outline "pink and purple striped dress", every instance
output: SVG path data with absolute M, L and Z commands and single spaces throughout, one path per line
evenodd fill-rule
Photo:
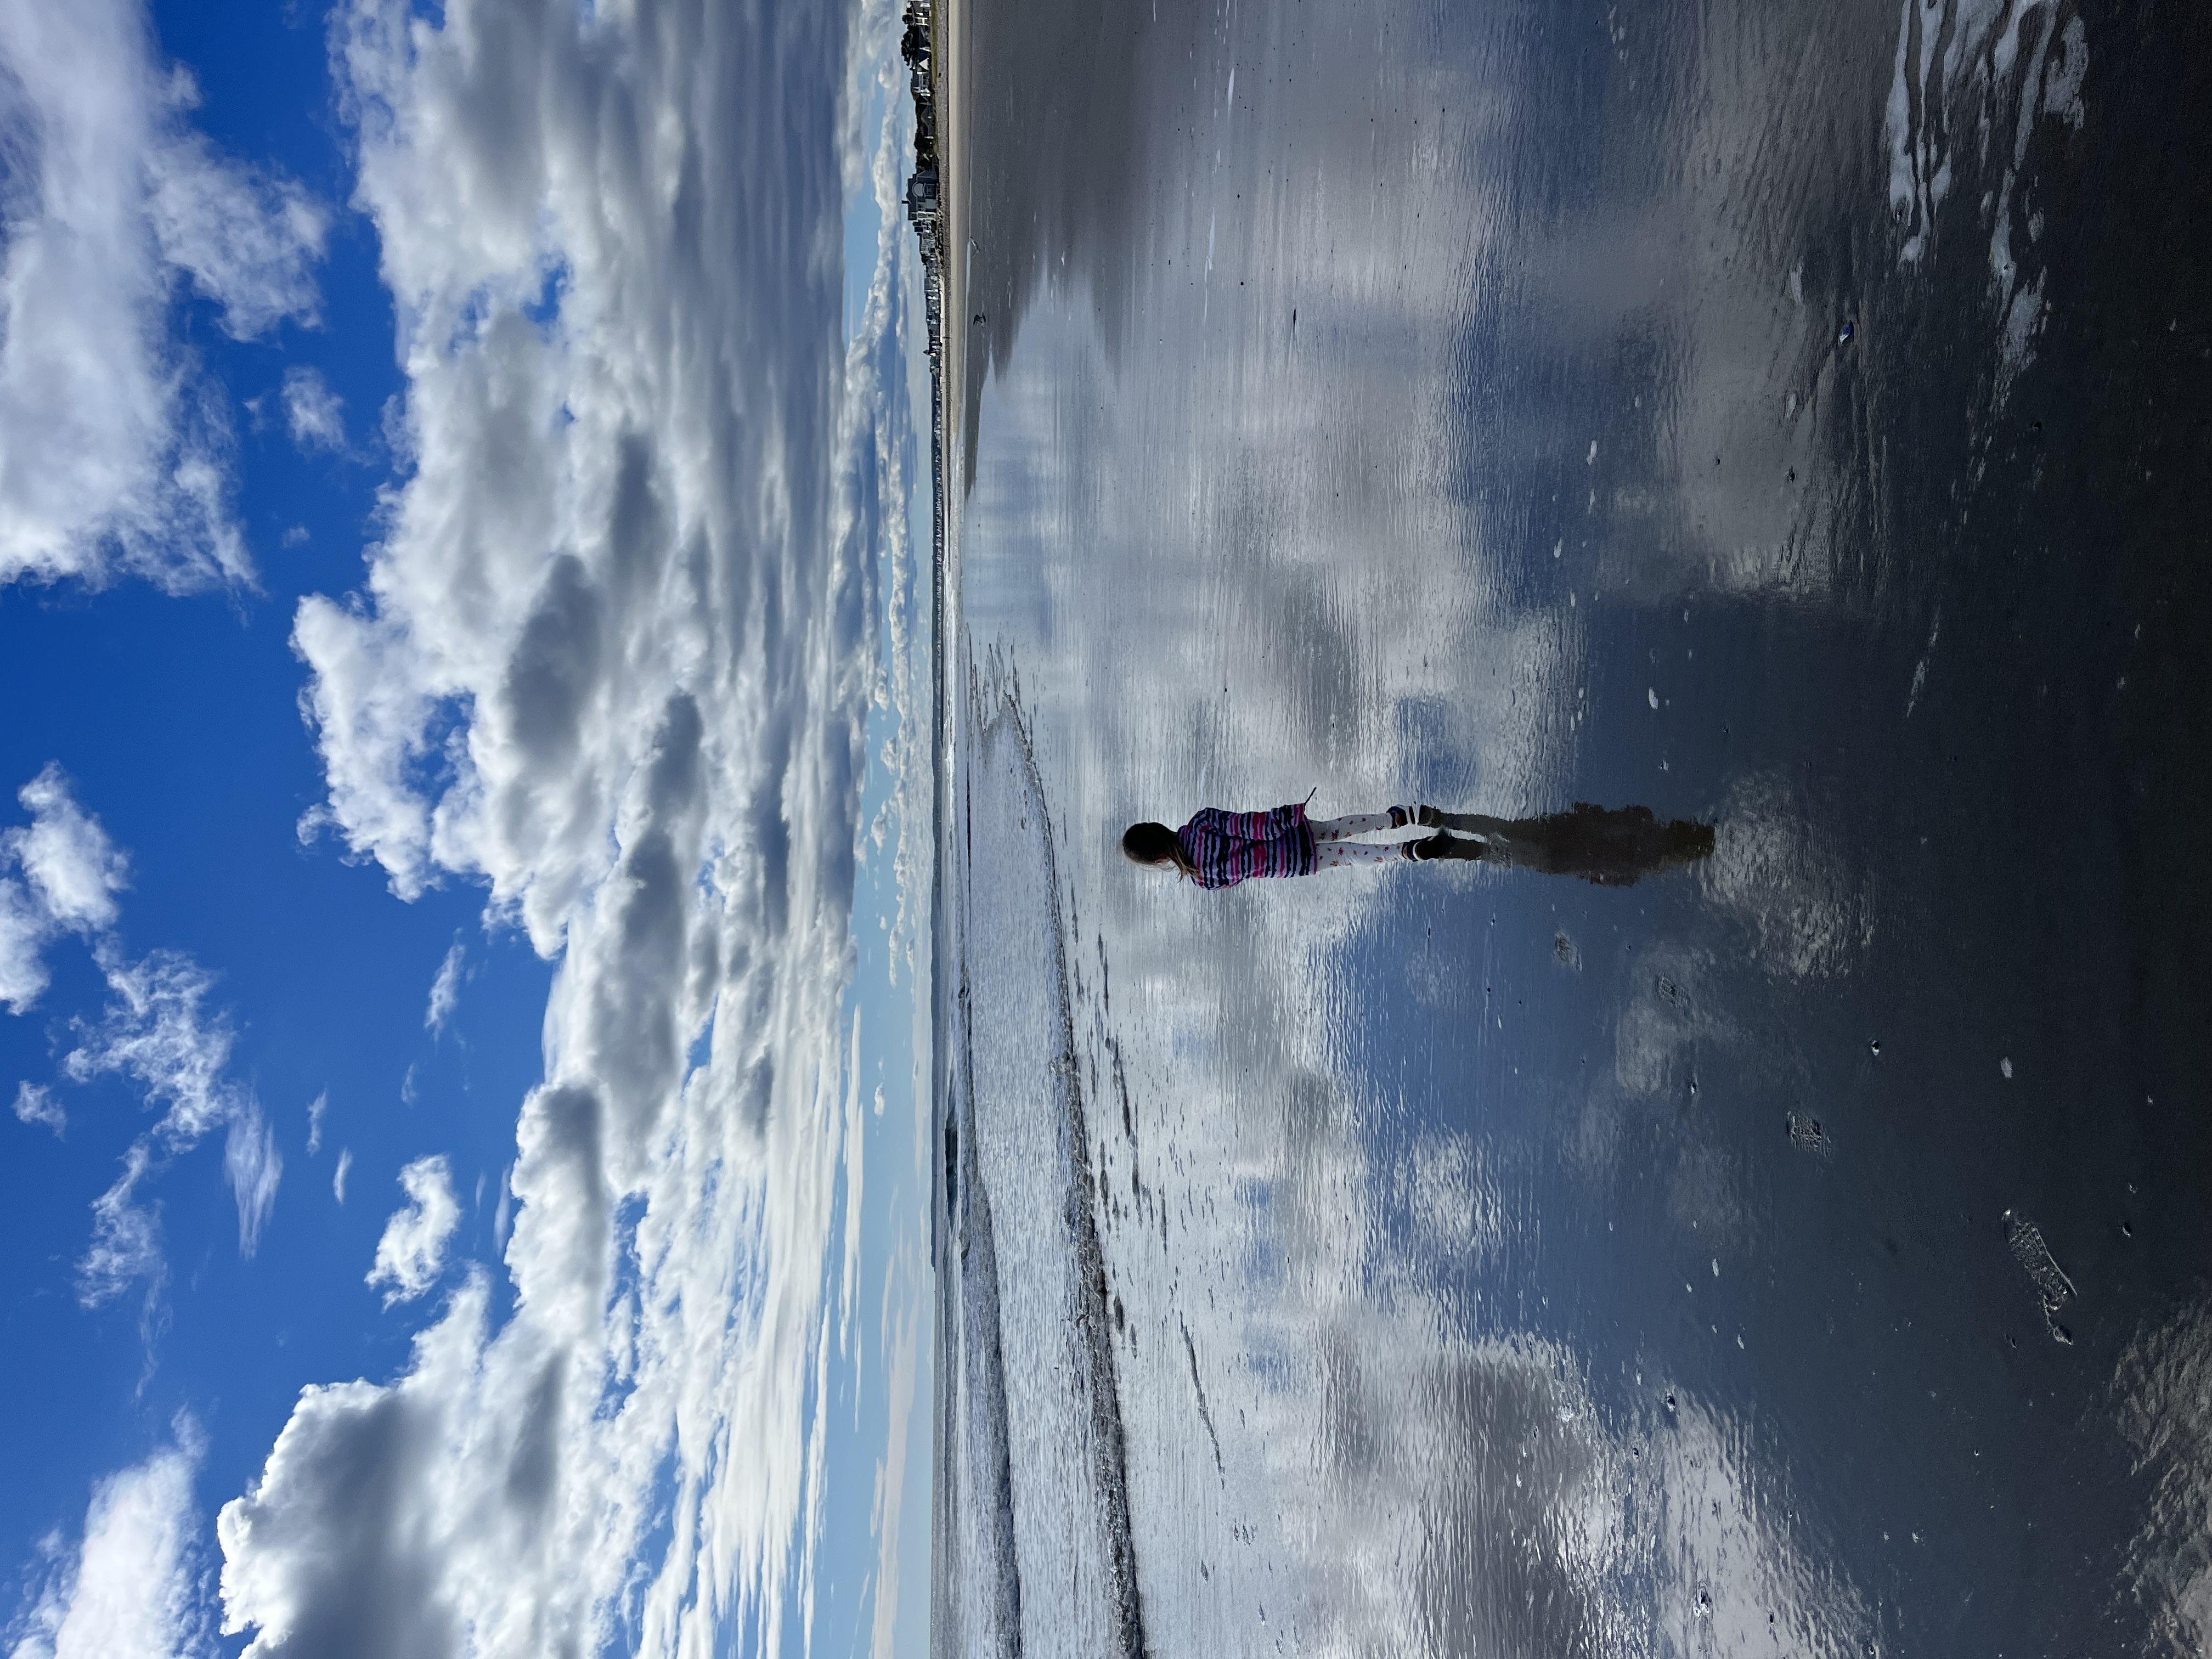
M 1260 877 L 1300 877 L 1314 873 L 1318 865 L 1316 841 L 1304 804 L 1297 802 L 1267 811 L 1232 812 L 1215 808 L 1202 809 L 1176 832 L 1177 842 L 1192 866 L 1196 881 L 1203 888 L 1214 890 Z

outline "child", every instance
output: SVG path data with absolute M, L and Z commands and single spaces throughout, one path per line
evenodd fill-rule
M 1395 805 L 1383 812 L 1310 822 L 1303 802 L 1266 811 L 1236 813 L 1215 808 L 1202 809 L 1178 830 L 1152 821 L 1131 825 L 1121 839 L 1122 850 L 1134 863 L 1176 868 L 1206 890 L 1217 890 L 1256 877 L 1296 877 L 1349 865 L 1443 858 L 1481 860 L 1485 843 L 1440 832 L 1425 840 L 1378 843 L 1350 838 L 1405 828 L 1416 820 L 1417 809 Z
M 1175 869 L 1210 890 L 1258 877 L 1295 877 L 1347 865 L 1443 859 L 1492 861 L 1616 887 L 1632 885 L 1644 877 L 1679 870 L 1711 854 L 1716 843 L 1713 826 L 1690 821 L 1658 822 L 1648 807 L 1604 809 L 1580 802 L 1568 811 L 1516 820 L 1443 811 L 1425 805 L 1312 823 L 1303 802 L 1262 812 L 1234 813 L 1204 808 L 1177 831 L 1151 821 L 1131 825 L 1121 839 L 1123 851 L 1133 862 Z M 1410 823 L 1437 831 L 1427 838 L 1379 844 L 1350 838 L 1406 828 Z

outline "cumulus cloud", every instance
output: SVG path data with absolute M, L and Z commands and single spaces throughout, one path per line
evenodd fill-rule
M 58 767 L 51 764 L 18 793 L 18 799 L 33 816 L 30 826 L 8 833 L 7 851 L 19 862 L 43 909 L 58 925 L 82 931 L 110 928 L 118 915 L 114 896 L 127 884 L 127 861 L 113 848 L 100 824 L 77 807 Z
M 94 934 L 112 927 L 118 914 L 114 895 L 127 884 L 127 862 L 112 844 L 98 821 L 80 811 L 58 767 L 51 764 L 17 793 L 19 802 L 33 814 L 31 824 L 0 832 L 0 996 L 17 1015 L 27 1011 L 43 993 L 50 979 L 42 955 L 46 945 L 65 933 Z
M 93 1202 L 94 1228 L 91 1243 L 76 1267 L 80 1302 L 92 1307 L 105 1305 L 139 1282 L 147 1284 L 149 1308 L 167 1279 L 157 1212 L 137 1202 L 137 1189 L 149 1174 L 153 1155 L 149 1142 L 143 1136 L 126 1151 L 120 1176 Z
M 343 401 L 330 387 L 319 372 L 311 367 L 296 366 L 288 369 L 283 383 L 282 394 L 287 422 L 293 442 L 304 452 L 343 453 L 347 447 Z
M 495 1432 L 502 1478 L 492 1489 L 471 1492 L 449 1472 L 472 1461 L 455 1432 L 465 1429 L 485 1380 L 471 1366 L 483 1324 L 483 1285 L 472 1279 L 441 1323 L 419 1338 L 410 1376 L 392 1389 L 356 1382 L 305 1389 L 251 1492 L 225 1505 L 218 1519 L 225 1634 L 257 1631 L 244 1653 L 257 1659 L 282 1656 L 406 1654 L 432 1659 L 472 1651 L 582 1651 L 573 1625 L 520 1620 L 520 1628 L 477 1628 L 471 1645 L 448 1583 L 493 1569 L 508 1550 L 528 1560 L 528 1544 L 501 1522 L 518 1488 L 526 1509 L 547 1521 L 545 1419 L 484 1418 Z M 486 1534 L 473 1528 L 479 1519 L 498 1528 Z
M 402 463 L 359 595 L 307 599 L 294 622 L 328 798 L 302 826 L 380 864 L 399 896 L 465 878 L 558 966 L 545 1020 L 544 1082 L 522 1103 L 504 1256 L 515 1313 L 495 1327 L 480 1277 L 456 1294 L 398 1382 L 309 1390 L 251 1492 L 223 1511 L 225 1621 L 258 1656 L 332 1650 L 527 1654 L 614 1645 L 647 1654 L 783 1644 L 794 1543 L 811 1510 L 807 1415 L 844 1133 L 838 1033 L 879 595 L 875 495 L 854 482 L 886 439 L 875 362 L 895 353 L 896 156 L 840 158 L 847 14 L 830 7 L 757 15 L 697 0 L 591 10 L 468 0 L 430 21 L 404 3 L 358 0 L 335 21 L 344 106 L 360 131 L 358 204 L 373 218 L 397 307 L 406 395 L 392 430 Z M 846 180 L 877 189 L 887 226 L 854 350 L 842 341 L 841 218 Z M 895 9 L 872 0 L 866 15 L 894 75 Z
M 398 1178 L 410 1201 L 390 1217 L 377 1247 L 374 1264 L 365 1281 L 373 1288 L 387 1285 L 384 1300 L 386 1308 L 419 1297 L 434 1285 L 443 1268 L 446 1249 L 459 1223 L 459 1209 L 453 1190 L 447 1158 L 439 1154 L 417 1160 L 404 1166 Z
M 49 1570 L 12 1655 L 15 1659 L 159 1659 L 205 1651 L 208 1634 L 199 1590 L 202 1575 L 191 1483 L 203 1452 L 198 1431 L 188 1419 L 178 1424 L 176 1443 L 101 1481 L 93 1492 L 80 1545 L 71 1552 L 58 1539 L 48 1540 Z
M 426 1028 L 435 1033 L 441 1033 L 458 1001 L 459 989 L 465 955 L 465 943 L 457 938 L 443 959 L 431 987 L 424 1022 Z
M 221 392 L 173 332 L 173 295 L 185 283 L 216 305 L 223 330 L 240 339 L 263 333 L 286 317 L 312 319 L 327 215 L 294 183 L 221 156 L 185 120 L 198 94 L 188 75 L 164 66 L 138 0 L 90 0 L 69 6 L 12 6 L 0 11 L 0 76 L 10 90 L 2 141 L 11 160 L 0 213 L 0 581 L 76 578 L 95 585 L 127 572 L 176 591 L 251 580 L 252 564 L 231 514 L 228 415 Z

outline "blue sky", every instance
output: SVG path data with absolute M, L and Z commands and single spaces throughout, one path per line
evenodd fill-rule
M 927 412 L 913 242 L 890 213 L 908 127 L 889 7 L 736 17 L 709 3 L 551 16 L 493 2 L 435 10 L 0 1 L 0 1096 L 4 1096 L 8 1493 L 0 1506 L 5 1648 L 17 1654 L 337 1651 L 538 1653 L 555 1648 L 915 1650 L 927 1637 L 927 1340 L 925 1135 L 914 1081 L 927 860 L 901 827 L 927 822 L 927 746 L 915 742 L 927 643 L 910 560 L 926 545 Z

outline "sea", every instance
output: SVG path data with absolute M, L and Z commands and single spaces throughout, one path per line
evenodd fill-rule
M 962 181 L 964 384 L 944 412 L 949 492 L 933 1247 L 937 1290 L 931 1640 L 944 1656 L 2184 1656 L 2212 1651 L 2212 9 L 2067 0 L 963 0 Z M 1126 824 L 1308 799 L 1316 817 L 1415 803 L 1513 818 L 1595 803 L 1712 825 L 1711 856 L 1624 886 L 1477 862 L 1389 865 L 1206 891 L 1121 856 Z

